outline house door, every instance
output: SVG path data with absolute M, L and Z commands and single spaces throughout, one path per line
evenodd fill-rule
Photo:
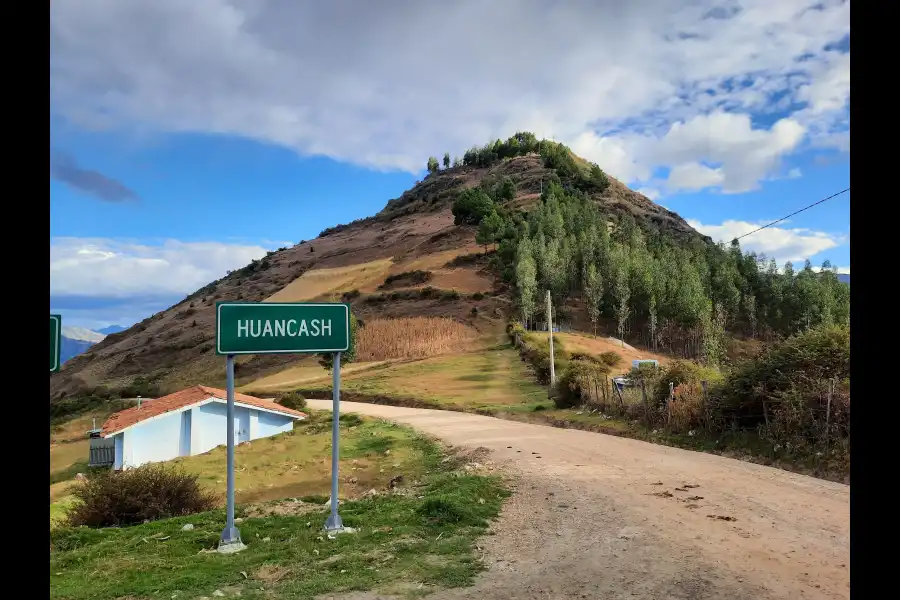
M 249 409 L 237 409 L 235 416 L 235 439 L 237 444 L 239 444 L 250 440 L 250 413 Z

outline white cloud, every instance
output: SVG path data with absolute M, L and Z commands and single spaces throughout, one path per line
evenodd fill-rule
M 838 273 L 843 274 L 850 274 L 850 266 L 839 266 L 838 268 L 837 266 Z
M 758 254 L 764 254 L 771 258 L 775 258 L 780 265 L 787 261 L 802 261 L 819 253 L 838 246 L 844 241 L 841 236 L 807 229 L 790 229 L 774 227 L 768 227 L 740 240 L 741 248 L 746 252 L 754 251 Z M 724 241 L 727 245 L 733 239 L 749 233 L 766 224 L 765 222 L 756 223 L 733 220 L 727 220 L 717 225 L 704 223 L 694 220 L 688 220 L 689 224 L 698 231 L 716 241 Z
M 667 185 L 670 190 L 684 190 L 693 191 L 715 186 L 720 186 L 724 180 L 724 175 L 721 168 L 711 168 L 705 165 L 696 162 L 677 165 L 671 169 L 667 181 Z
M 849 34 L 849 2 L 804 0 L 729 1 L 726 8 L 717 0 L 641 0 L 633 2 L 547 3 L 536 0 L 462 0 L 453 3 L 361 2 L 264 2 L 260 0 L 86 0 L 53 3 L 51 25 L 51 95 L 55 112 L 89 128 L 101 123 L 136 132 L 194 132 L 232 134 L 282 145 L 303 154 L 323 155 L 373 168 L 421 171 L 426 157 L 447 150 L 457 155 L 470 145 L 525 129 L 569 143 L 625 182 L 647 181 L 657 169 L 702 163 L 721 173 L 711 181 L 725 192 L 747 191 L 778 168 L 781 158 L 806 145 L 840 148 L 848 129 L 849 55 L 822 49 Z M 771 117 L 751 123 L 750 115 Z
M 802 172 L 800 168 L 791 168 L 787 175 L 787 178 L 792 179 L 797 179 L 802 177 Z
M 74 297 L 125 300 L 133 298 L 184 296 L 225 275 L 227 270 L 237 269 L 264 255 L 267 249 L 256 245 L 236 245 L 213 242 L 186 242 L 167 240 L 158 245 L 103 239 L 77 238 L 55 238 L 50 241 L 50 297 Z
M 808 103 L 808 111 L 815 115 L 837 111 L 843 109 L 848 104 L 850 95 L 850 55 L 831 52 L 822 54 L 809 82 L 800 87 L 797 93 L 797 98 Z

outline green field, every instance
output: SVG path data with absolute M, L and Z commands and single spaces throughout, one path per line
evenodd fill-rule
M 475 352 L 440 356 L 421 360 L 383 364 L 342 375 L 342 390 L 368 395 L 413 398 L 437 406 L 460 409 L 508 410 L 525 405 L 530 407 L 547 399 L 547 389 L 536 384 L 530 371 L 510 345 L 504 344 Z M 331 377 L 323 372 L 319 378 L 306 380 L 298 385 L 286 384 L 279 389 L 282 391 L 297 389 L 326 391 L 331 389 Z M 251 394 L 255 386 L 251 383 L 244 387 Z
M 342 418 L 344 442 L 342 488 L 350 499 L 340 506 L 344 524 L 358 531 L 331 538 L 323 532 L 329 468 L 317 466 L 330 458 L 330 416 L 324 415 L 296 428 L 294 435 L 284 435 L 241 448 L 236 460 L 240 531 L 248 549 L 231 556 L 214 553 L 224 521 L 223 510 L 129 527 L 98 529 L 56 527 L 51 533 L 50 582 L 51 598 L 71 600 L 130 598 L 214 597 L 217 590 L 229 597 L 279 599 L 310 598 L 322 593 L 374 589 L 406 596 L 418 596 L 435 589 L 465 585 L 484 567 L 474 554 L 474 543 L 498 513 L 506 492 L 499 478 L 462 471 L 462 458 L 445 459 L 438 445 L 410 430 L 385 422 L 351 416 Z M 208 486 L 218 487 L 213 478 L 224 475 L 224 464 L 216 452 L 179 461 L 186 469 L 197 472 Z M 386 481 L 399 474 L 404 476 L 398 492 L 390 492 Z M 377 490 L 375 495 L 353 493 L 364 486 Z M 189 532 L 181 529 L 187 522 L 195 526 Z

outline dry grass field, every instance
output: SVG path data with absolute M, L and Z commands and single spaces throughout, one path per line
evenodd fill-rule
M 315 357 L 309 357 L 298 362 L 281 371 L 255 380 L 251 383 L 240 387 L 238 391 L 276 391 L 301 387 L 307 384 L 320 381 L 331 377 L 316 360 Z M 371 362 L 357 362 L 342 366 L 341 374 L 349 374 L 374 368 L 386 364 L 385 360 Z
M 387 275 L 392 264 L 392 259 L 382 259 L 365 263 L 333 268 L 311 269 L 265 300 L 269 302 L 300 302 L 326 298 L 331 295 L 339 295 L 344 292 L 356 289 L 363 291 L 374 291 Z
M 666 356 L 638 349 L 626 344 L 624 348 L 621 342 L 612 338 L 591 335 L 586 333 L 554 333 L 554 340 L 560 340 L 568 353 L 581 352 L 597 356 L 605 352 L 614 351 L 624 359 L 613 370 L 613 374 L 617 375 L 631 371 L 631 360 L 648 359 L 658 360 L 660 364 L 667 364 L 671 359 Z M 546 339 L 546 333 L 542 334 L 528 334 L 531 335 L 540 335 Z
M 369 321 L 358 331 L 358 360 L 365 362 L 382 361 L 392 359 L 422 358 L 464 350 L 480 334 L 474 328 L 449 318 L 431 317 L 410 317 L 412 318 L 378 319 Z

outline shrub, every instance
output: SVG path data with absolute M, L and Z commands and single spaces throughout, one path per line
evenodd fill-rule
M 849 328 L 842 326 L 822 326 L 799 333 L 769 347 L 757 356 L 738 363 L 713 393 L 723 415 L 745 427 L 762 427 L 765 436 L 774 442 L 799 448 L 834 435 L 845 436 L 850 434 L 850 402 L 849 391 L 850 365 Z M 833 393 L 829 416 L 828 398 L 830 385 L 837 384 Z
M 674 399 L 667 403 L 666 407 L 667 415 L 667 423 L 672 430 L 684 432 L 707 424 L 706 399 L 700 382 L 695 380 L 682 383 L 674 387 Z
M 685 383 L 695 383 L 699 385 L 701 381 L 707 381 L 711 385 L 721 381 L 723 375 L 714 367 L 703 366 L 691 361 L 682 360 L 673 362 L 667 366 L 661 366 L 653 372 L 653 367 L 642 367 L 641 375 L 635 376 L 636 369 L 631 371 L 635 379 L 643 378 L 647 385 L 648 392 L 651 396 L 652 401 L 659 405 L 665 404 L 670 392 L 670 383 L 677 387 Z
M 457 267 L 471 265 L 479 262 L 485 259 L 485 254 L 480 252 L 477 253 L 465 254 L 457 256 L 446 263 L 444 267 Z
M 833 389 L 830 408 L 827 400 L 830 389 L 830 382 L 826 380 L 803 380 L 791 383 L 788 389 L 774 392 L 767 402 L 767 417 L 765 426 L 760 428 L 764 437 L 775 443 L 781 444 L 794 450 L 803 450 L 822 441 L 850 437 L 850 397 L 849 380 L 838 382 Z
M 86 480 L 75 484 L 71 490 L 76 501 L 68 512 L 67 521 L 70 526 L 102 527 L 128 525 L 172 517 L 189 515 L 210 510 L 217 505 L 217 498 L 213 493 L 206 491 L 200 486 L 197 475 L 188 474 L 173 466 L 162 463 L 155 463 L 119 472 L 107 470 L 90 474 Z
M 619 354 L 614 351 L 607 351 L 599 354 L 599 359 L 605 364 L 611 368 L 616 366 L 622 362 L 622 358 Z
M 726 410 L 733 415 L 762 420 L 764 416 L 763 403 L 775 399 L 778 394 L 802 386 L 809 387 L 813 382 L 831 379 L 845 380 L 850 378 L 850 334 L 849 327 L 836 326 L 812 328 L 769 347 L 756 357 L 737 363 L 716 393 Z
M 353 289 L 342 294 L 342 301 L 347 302 L 351 301 L 359 297 L 362 293 L 357 289 Z
M 477 317 L 478 313 L 478 308 L 477 306 L 473 306 L 470 311 L 471 316 L 476 317 Z
M 539 383 L 544 384 L 549 384 L 550 378 L 550 364 L 549 341 L 544 337 L 534 337 L 520 334 L 519 352 L 521 358 L 531 366 Z M 555 339 L 555 352 L 556 364 L 560 371 L 564 371 L 564 366 L 568 357 L 559 341 Z M 513 329 L 511 337 L 515 334 Z
M 522 324 L 517 321 L 510 321 L 506 327 L 506 331 L 508 335 L 512 338 L 517 334 L 520 336 L 525 336 L 526 331 Z
M 562 375 L 557 381 L 557 387 L 553 402 L 557 408 L 568 408 L 589 403 L 604 406 L 606 398 L 606 389 L 610 367 L 598 359 L 592 356 L 579 353 L 572 355 L 570 359 L 565 365 Z
M 442 290 L 440 293 L 440 299 L 446 301 L 450 301 L 457 300 L 461 297 L 457 290 L 450 289 L 452 290 Z
M 395 284 L 413 286 L 423 284 L 431 280 L 433 274 L 429 271 L 415 270 L 388 276 L 383 283 L 379 287 L 379 289 L 385 289 Z
M 303 410 L 308 406 L 305 398 L 297 392 L 288 392 L 277 399 L 277 403 L 287 408 L 295 410 Z
M 494 203 L 490 196 L 484 191 L 478 188 L 468 188 L 460 192 L 452 207 L 452 212 L 455 225 L 477 225 L 486 216 L 495 210 Z

